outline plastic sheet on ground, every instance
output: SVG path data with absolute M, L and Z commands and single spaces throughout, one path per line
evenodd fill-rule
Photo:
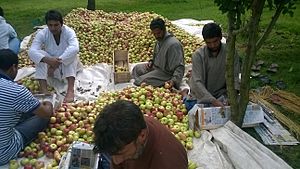
M 200 138 L 194 138 L 193 141 L 194 148 L 193 149 L 188 151 L 188 159 L 196 163 L 198 167 L 196 168 L 199 169 L 232 169 L 234 168 L 231 163 L 229 158 L 228 157 L 225 153 L 221 151 L 219 146 L 213 143 L 212 138 L 212 136 L 210 132 L 204 130 L 202 133 Z
M 239 169 L 291 169 L 291 167 L 274 153 L 256 140 L 231 122 L 232 121 L 228 121 L 224 126 L 214 130 L 210 130 L 211 135 L 212 134 L 214 142 L 220 147 L 220 149 L 226 153 L 230 159 L 232 164 L 233 164 L 234 168 Z

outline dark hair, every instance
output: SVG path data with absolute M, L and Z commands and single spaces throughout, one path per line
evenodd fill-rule
M 123 100 L 119 100 L 111 104 L 105 106 L 99 114 L 95 122 L 93 130 L 95 137 L 95 144 L 94 151 L 97 153 L 101 152 L 102 153 L 107 153 L 111 155 L 116 153 L 121 150 L 124 146 L 137 139 L 139 134 L 140 134 L 141 130 L 146 128 L 146 125 L 143 114 L 138 106 L 133 103 L 129 101 Z
M 63 19 L 62 15 L 59 11 L 55 10 L 48 10 L 50 11 L 46 12 L 45 17 L 46 25 L 50 20 L 59 21 L 62 25 L 63 23 Z
M 221 28 L 218 24 L 214 23 L 207 23 L 209 24 L 205 24 L 202 31 L 202 35 L 205 41 L 205 39 L 208 39 L 218 37 L 222 37 L 222 32 Z
M 0 6 L 0 16 L 4 17 L 4 13 L 2 8 Z
M 16 54 L 12 51 L 9 49 L 1 49 L 0 52 L 0 69 L 4 70 L 5 71 L 7 70 L 14 64 L 18 65 L 18 58 L 17 54 Z
M 163 19 L 159 18 L 156 18 L 152 20 L 150 24 L 150 29 L 152 30 L 158 28 L 165 31 L 166 30 L 165 21 Z

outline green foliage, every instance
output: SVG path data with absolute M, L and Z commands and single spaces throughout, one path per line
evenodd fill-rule
M 246 11 L 250 8 L 251 2 L 250 0 L 214 0 L 214 1 L 217 5 L 218 6 L 220 11 L 222 11 L 223 14 L 228 13 L 226 14 L 230 13 L 231 15 L 235 15 L 232 17 L 236 19 L 233 21 L 234 27 L 234 29 L 239 29 L 242 23 L 241 16 L 242 15 L 244 15 Z

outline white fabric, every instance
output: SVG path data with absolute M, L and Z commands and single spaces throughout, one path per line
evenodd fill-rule
M 76 74 L 81 68 L 79 64 L 80 64 L 79 58 L 77 57 L 76 57 L 73 62 L 67 65 L 61 64 L 54 72 L 54 77 L 58 79 L 64 79 L 67 77 L 76 77 Z M 38 79 L 44 79 L 46 80 L 48 76 L 48 65 L 45 63 L 41 62 L 37 64 L 36 65 L 36 69 L 35 78 Z M 45 55 L 46 56 L 47 56 L 46 52 Z
M 292 169 L 289 165 L 270 150 L 256 140 L 238 127 L 230 121 L 229 121 L 222 127 L 214 130 L 210 130 L 215 142 L 221 149 L 223 151 L 227 154 L 233 164 L 234 168 L 239 169 Z
M 45 57 L 45 51 L 50 56 L 62 59 L 62 64 L 67 65 L 73 62 L 76 57 L 76 56 L 79 51 L 79 43 L 75 33 L 74 30 L 65 25 L 63 25 L 61 29 L 61 31 L 60 42 L 58 46 L 56 43 L 53 35 L 48 28 L 48 27 L 38 31 L 38 32 L 35 37 L 29 50 L 29 56 L 34 63 L 37 64 L 40 62 L 43 57 Z
M 226 154 L 222 151 L 221 151 L 219 146 L 213 143 L 212 138 L 212 134 L 207 131 L 203 131 L 200 138 L 199 139 L 195 138 L 193 138 L 193 143 L 194 147 L 192 150 L 188 151 L 188 159 L 196 163 L 198 167 L 197 169 L 232 169 L 234 168 L 231 163 L 230 160 Z
M 1 15 L 0 17 L 0 49 L 8 49 L 9 47 L 9 39 L 16 38 L 17 36 L 17 34 L 11 25 L 7 23 L 6 22 L 5 17 L 4 19 Z

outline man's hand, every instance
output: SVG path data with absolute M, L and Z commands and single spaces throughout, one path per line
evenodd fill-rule
M 220 101 L 216 99 L 215 99 L 211 102 L 214 107 L 224 107 L 223 103 Z
M 167 81 L 164 83 L 164 88 L 169 89 L 170 89 L 174 86 L 174 82 L 171 80 Z
M 44 57 L 43 59 L 42 57 L 42 62 L 47 63 L 49 66 L 54 68 L 55 69 L 56 69 L 60 66 L 62 62 L 60 58 L 48 57 Z
M 147 68 L 148 70 L 152 68 L 153 66 L 153 61 L 152 60 L 148 61 L 148 63 L 144 66 L 146 66 L 146 70 Z

